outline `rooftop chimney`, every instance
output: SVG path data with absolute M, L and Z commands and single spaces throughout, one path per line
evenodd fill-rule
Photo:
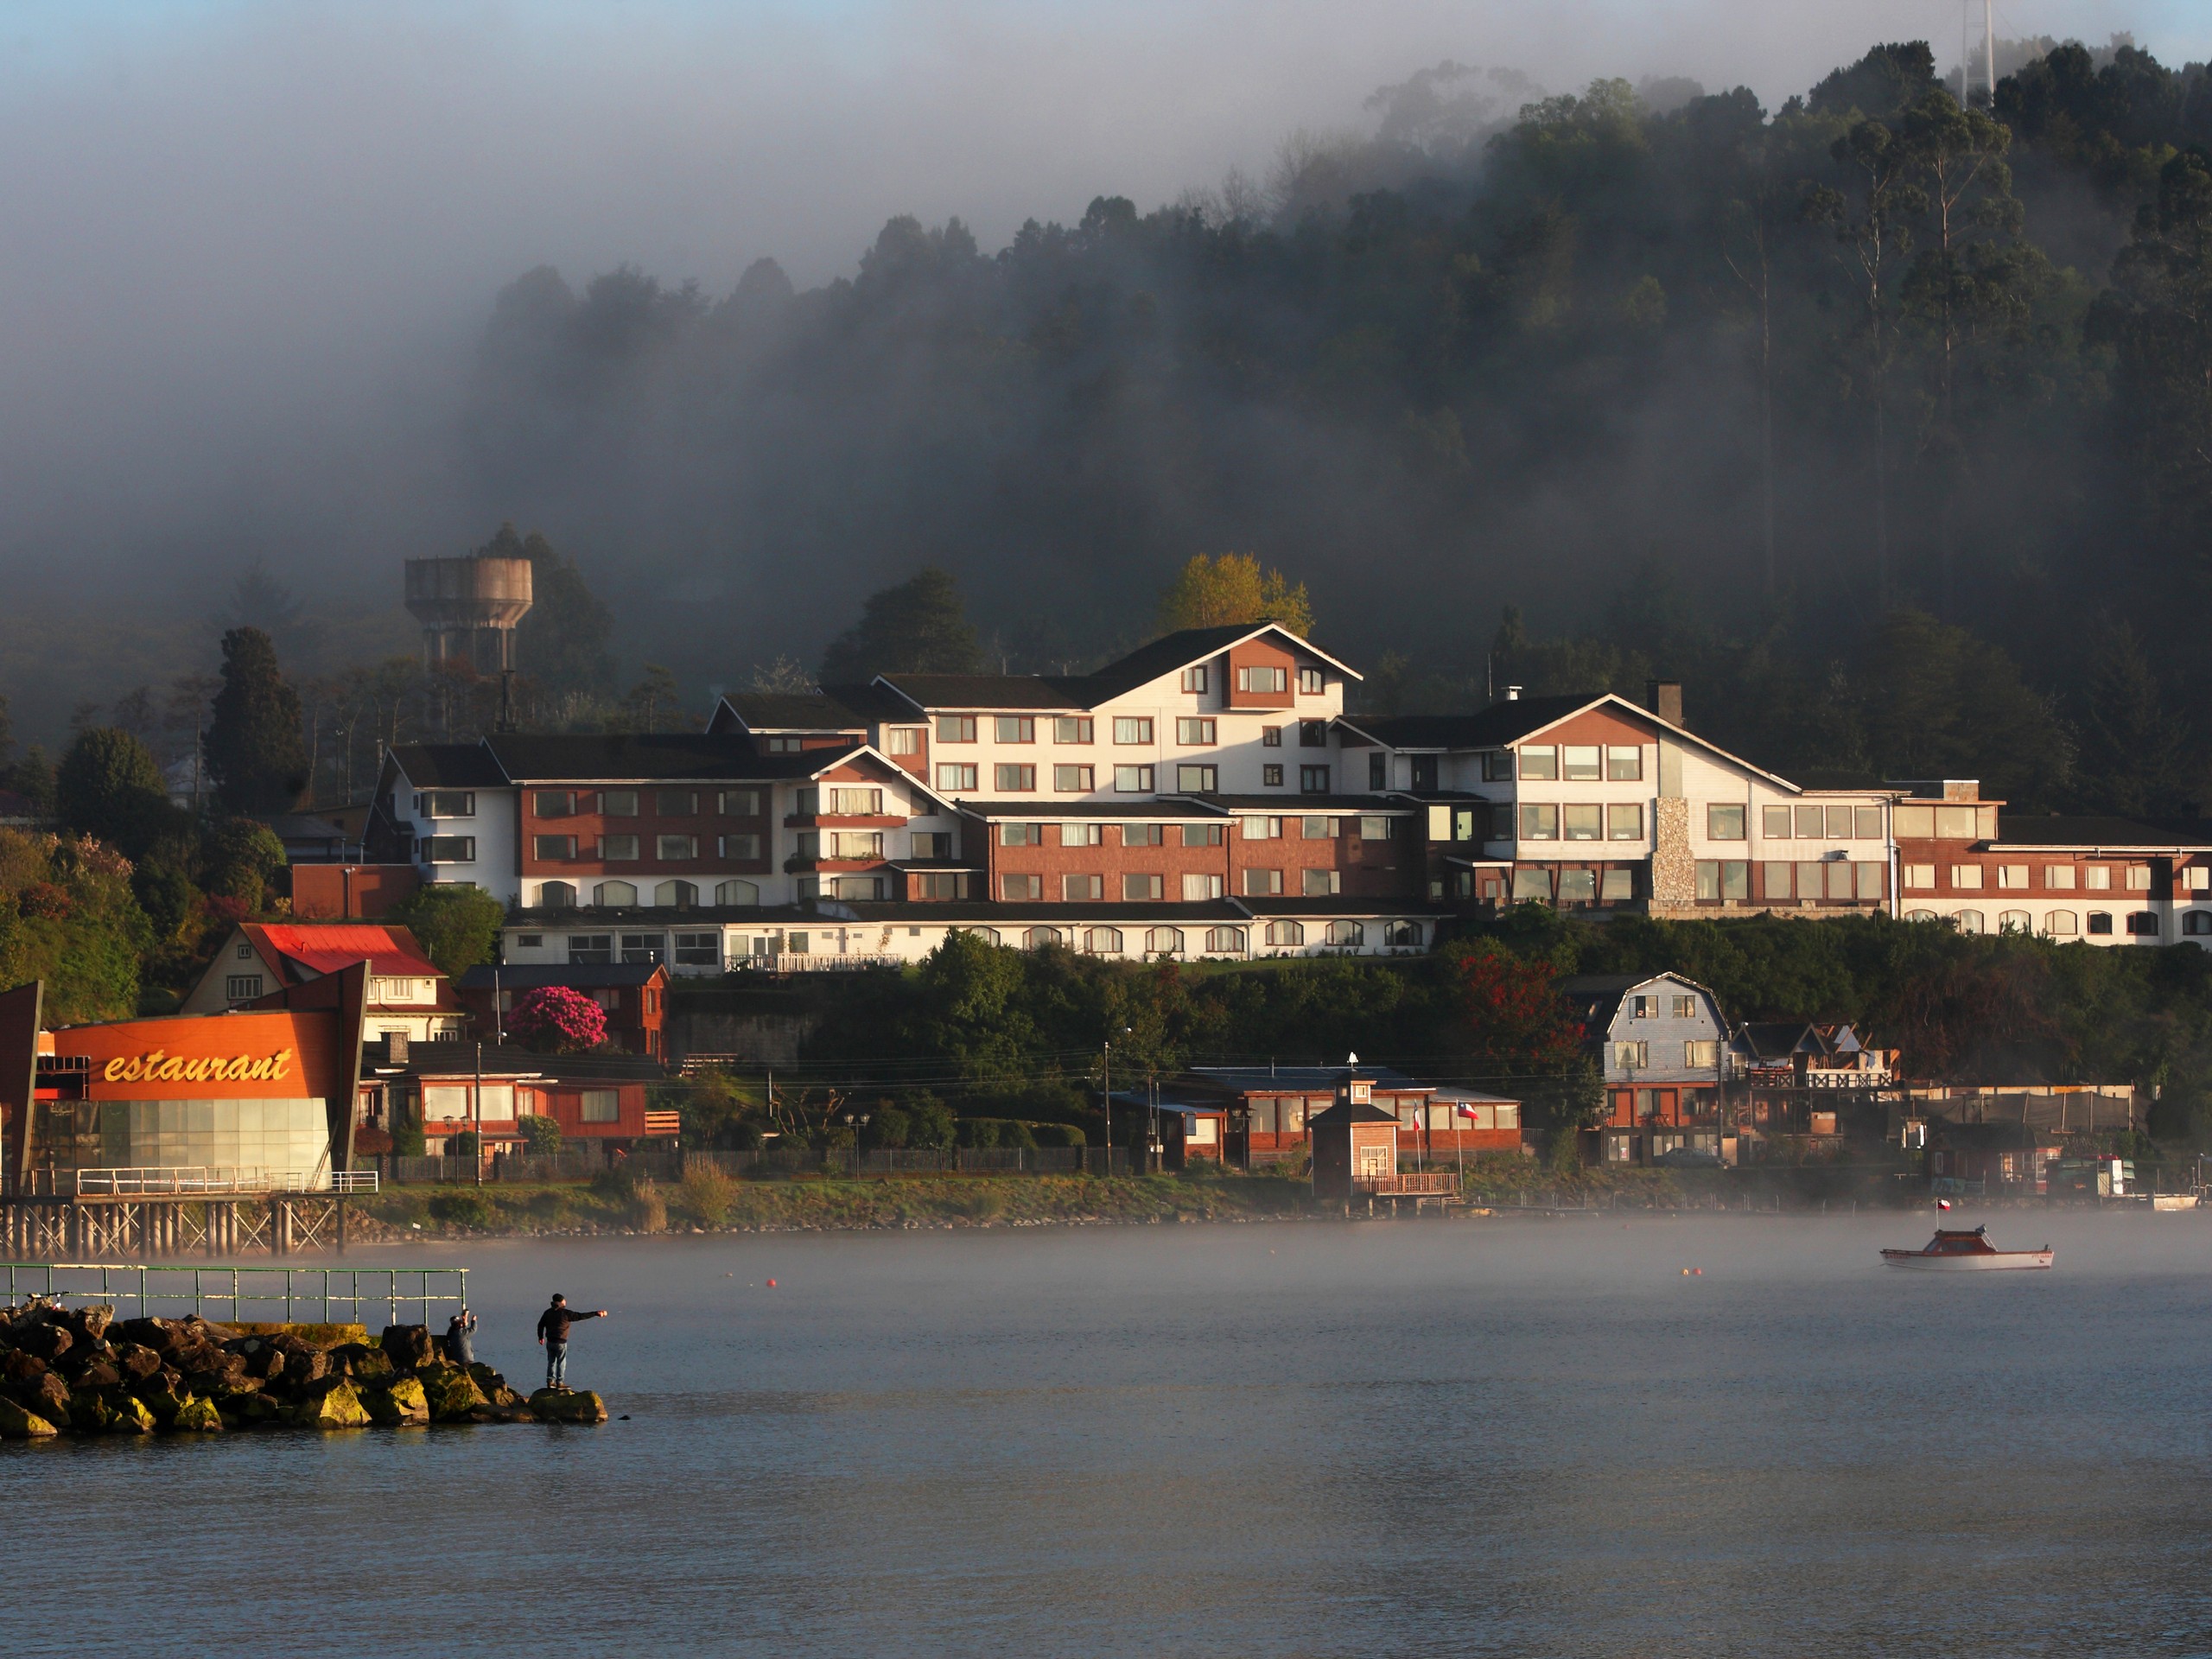
M 1521 699 L 1523 687 L 1516 684 L 1507 686 L 1505 690 L 1505 701 L 1517 701 Z
M 409 1062 L 409 1039 L 406 1033 L 395 1031 L 385 1033 L 385 1065 L 395 1067 L 406 1065 Z
M 1681 682 L 1654 679 L 1646 682 L 1646 708 L 1661 720 L 1675 727 L 1686 729 L 1683 715 Z

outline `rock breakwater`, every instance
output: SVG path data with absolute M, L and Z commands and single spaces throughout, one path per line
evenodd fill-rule
M 338 1429 L 533 1422 L 593 1424 L 607 1421 L 604 1404 L 595 1393 L 541 1390 L 525 1399 L 486 1364 L 458 1365 L 444 1358 L 424 1325 L 391 1325 L 373 1344 L 362 1326 L 228 1326 L 198 1318 L 117 1319 L 108 1305 L 69 1309 L 36 1305 L 0 1309 L 0 1439 L 34 1440 L 67 1434 L 208 1433 L 258 1428 Z

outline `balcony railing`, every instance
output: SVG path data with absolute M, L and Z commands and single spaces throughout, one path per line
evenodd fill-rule
M 728 959 L 728 971 L 785 974 L 811 972 L 853 971 L 867 968 L 902 965 L 902 957 L 885 954 L 786 954 L 734 956 Z
M 1423 1197 L 1452 1195 L 1457 1189 L 1458 1177 L 1451 1172 L 1404 1173 L 1388 1176 L 1356 1178 L 1351 1185 L 1355 1193 L 1380 1197 Z
M 213 1196 L 273 1192 L 373 1192 L 378 1190 L 376 1171 L 282 1170 L 262 1166 L 137 1166 L 81 1169 L 73 1172 L 73 1189 L 79 1197 Z M 70 1172 L 56 1172 L 56 1189 L 69 1184 Z

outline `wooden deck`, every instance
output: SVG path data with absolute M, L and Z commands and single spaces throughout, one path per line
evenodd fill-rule
M 1410 1202 L 1417 1211 L 1423 1205 L 1432 1203 L 1443 1206 L 1459 1202 L 1459 1179 L 1451 1171 L 1403 1173 L 1389 1176 L 1356 1179 L 1352 1184 L 1353 1196 L 1367 1198 L 1371 1210 L 1376 1199 L 1389 1202 L 1395 1210 L 1398 1204 Z

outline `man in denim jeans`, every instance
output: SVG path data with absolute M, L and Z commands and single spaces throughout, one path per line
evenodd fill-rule
M 547 1389 L 566 1391 L 565 1368 L 569 1326 L 575 1320 L 609 1317 L 608 1309 L 575 1313 L 567 1306 L 564 1295 L 556 1293 L 537 1323 L 537 1339 L 547 1353 Z

